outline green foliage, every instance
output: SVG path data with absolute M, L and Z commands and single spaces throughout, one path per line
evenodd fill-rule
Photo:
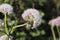
M 25 40 L 26 39 L 26 36 L 28 37 L 27 35 L 28 33 L 27 34 L 25 30 L 29 31 L 29 35 L 31 35 L 32 37 L 38 37 L 38 36 L 45 35 L 46 33 L 45 30 L 42 29 L 42 30 L 39 30 L 37 27 L 34 32 L 33 32 L 34 29 L 32 29 L 32 31 L 31 31 L 31 27 L 30 27 L 31 25 L 27 25 L 28 26 L 30 26 L 25 28 L 26 25 L 26 23 L 23 22 L 22 24 L 19 20 L 21 20 L 22 19 L 21 16 L 20 16 L 23 11 L 24 10 L 28 8 L 35 8 L 39 10 L 41 14 L 40 15 L 42 16 L 42 18 L 45 17 L 45 15 L 47 15 L 47 13 L 50 13 L 51 14 L 51 13 L 54 13 L 54 11 L 56 11 L 60 7 L 60 0 L 55 4 L 57 6 L 57 9 L 55 10 L 56 9 L 52 10 L 53 9 L 52 6 L 50 6 L 50 4 L 52 5 L 52 3 L 50 3 L 52 0 L 50 0 L 50 2 L 47 1 L 47 0 L 15 0 L 15 3 L 14 0 L 0 0 L 0 4 L 2 4 L 2 3 L 9 3 L 11 5 L 15 4 L 15 6 L 13 6 L 16 9 L 14 10 L 17 13 L 11 14 L 10 16 L 7 16 L 6 14 L 4 14 L 4 25 L 3 28 L 4 30 L 2 31 L 2 32 L 0 31 L 0 36 L 2 36 L 3 34 L 7 34 L 8 35 L 10 34 L 10 35 L 12 35 L 17 37 L 20 36 L 19 38 L 16 39 L 16 40 Z M 48 16 L 46 17 L 46 20 L 42 19 L 42 22 L 44 25 L 41 26 L 44 26 L 45 25 L 45 22 L 47 25 L 48 23 L 46 23 L 46 20 L 48 20 L 50 17 L 48 18 Z M 49 38 L 47 36 L 48 40 L 52 40 L 53 39 L 51 35 L 51 38 L 49 37 Z M 60 40 L 58 37 L 57 40 Z M 50 3 L 49 5 L 48 3 Z M 53 16 L 54 14 L 52 14 Z M 13 20 L 11 20 L 12 18 Z M 47 9 L 49 9 L 47 10 Z M 49 16 L 51 16 L 49 15 Z M 21 28 L 19 29 L 19 28 Z M 15 32 L 15 31 L 17 31 Z M 15 35 L 15 34 L 17 34 Z M 14 3 L 13 3 L 14 2 Z M 54 3 L 54 2 L 53 2 Z M 56 4 L 57 4 L 57 5 Z M 45 10 L 44 10 L 45 9 Z M 52 11 L 52 12 L 51 12 Z M 14 19 L 13 18 L 14 18 Z M 45 26 L 46 27 L 46 26 Z M 37 30 L 36 29 L 37 29 Z M 3 31 L 4 31 L 4 32 Z M 3 32 L 3 33 L 2 32 Z M 7 40 L 8 40 L 8 39 Z
M 36 37 L 42 35 L 46 34 L 45 33 L 45 31 L 44 30 L 40 31 L 41 30 L 37 30 L 34 32 L 30 32 L 30 33 L 32 37 Z
M 60 0 L 58 0 L 57 5 L 58 9 L 60 6 Z

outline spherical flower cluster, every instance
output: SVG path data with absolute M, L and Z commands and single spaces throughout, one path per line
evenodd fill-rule
M 56 19 L 53 19 L 49 21 L 49 24 L 54 27 L 56 24 Z
M 33 20 L 33 25 L 32 29 L 38 27 L 41 23 L 41 19 L 40 12 L 38 10 L 34 9 L 30 8 L 32 9 L 29 9 L 25 10 L 23 14 L 22 13 L 22 17 L 25 21 L 32 22 Z
M 13 7 L 11 5 L 4 3 L 6 4 L 1 4 L 0 7 L 0 12 L 5 14 L 6 13 L 10 14 L 13 13 Z
M 49 23 L 50 25 L 55 26 L 60 26 L 60 17 L 55 18 L 57 19 L 52 19 Z
M 7 35 L 4 35 L 0 37 L 0 40 L 6 40 Z M 11 40 L 10 37 L 9 40 Z

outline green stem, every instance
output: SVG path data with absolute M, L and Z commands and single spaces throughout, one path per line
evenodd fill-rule
M 9 40 L 8 34 L 5 40 Z
M 7 27 L 6 18 L 6 14 L 4 14 L 4 29 L 7 35 L 9 35 L 9 32 Z
M 56 26 L 59 37 L 60 39 L 60 35 L 58 25 L 57 28 Z
M 54 40 L 56 40 L 56 37 L 53 29 L 53 25 L 51 28 L 53 39 Z
M 25 24 L 27 23 L 24 24 L 15 26 L 12 28 L 10 33 L 12 34 L 16 28 L 23 26 L 27 25 Z

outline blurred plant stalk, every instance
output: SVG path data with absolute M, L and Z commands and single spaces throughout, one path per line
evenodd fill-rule
M 27 23 L 24 24 L 15 26 L 11 29 L 10 33 L 12 34 L 16 28 L 23 26 L 25 26 Z
M 59 30 L 58 25 L 56 26 L 59 37 L 60 40 L 60 34 Z
M 6 18 L 7 20 L 6 16 L 6 12 L 4 15 L 4 30 L 6 33 L 6 35 L 9 35 L 9 32 L 7 27 Z M 9 37 L 7 37 L 7 40 L 9 40 Z
M 56 40 L 56 37 L 54 31 L 53 26 L 51 26 L 52 36 L 53 36 L 53 40 Z

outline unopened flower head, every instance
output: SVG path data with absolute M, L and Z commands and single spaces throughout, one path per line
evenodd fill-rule
M 57 21 L 55 20 L 57 19 L 53 19 L 49 21 L 49 24 L 54 27 L 55 26 L 56 26 Z
M 49 23 L 50 25 L 55 26 L 60 26 L 60 17 L 56 17 L 58 18 L 52 19 Z
M 41 19 L 40 12 L 38 10 L 34 9 L 30 8 L 32 9 L 29 9 L 25 10 L 23 14 L 22 13 L 22 17 L 25 21 L 29 21 L 29 22 L 33 21 L 33 25 L 32 29 L 35 28 L 41 24 Z
M 4 3 L 6 4 L 1 4 L 0 7 L 0 12 L 5 14 L 6 13 L 10 14 L 13 13 L 13 7 L 9 4 Z
M 60 16 L 56 18 L 57 23 L 56 23 L 59 27 L 60 25 Z
M 0 37 L 0 40 L 6 40 L 7 35 L 4 35 Z M 10 37 L 9 40 L 11 40 Z

